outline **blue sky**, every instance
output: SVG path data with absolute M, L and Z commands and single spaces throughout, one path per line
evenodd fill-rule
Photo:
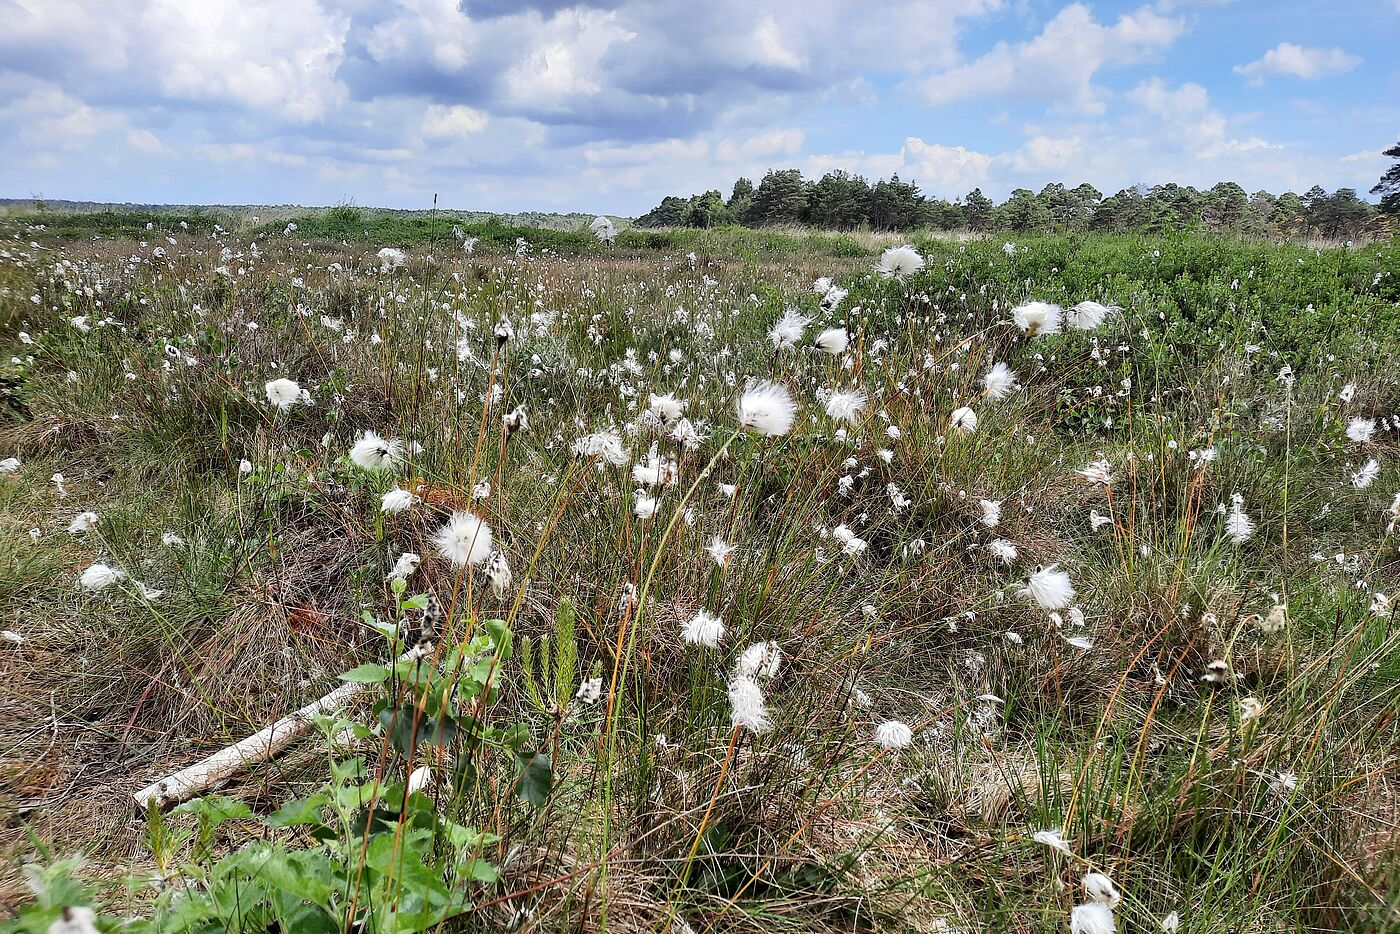
M 641 213 L 668 194 L 727 188 L 736 177 L 794 165 L 813 177 L 832 167 L 915 180 L 930 194 L 955 199 L 975 186 L 998 198 L 1016 188 L 1088 181 L 1107 194 L 1137 183 L 1237 181 L 1247 189 L 1369 188 L 1387 164 L 1379 153 L 1400 137 L 1400 0 L 1073 2 L 1054 0 L 846 0 L 659 2 L 652 0 L 149 0 L 0 0 L 0 196 L 173 203 L 359 204 L 427 208 L 435 191 L 450 208 Z

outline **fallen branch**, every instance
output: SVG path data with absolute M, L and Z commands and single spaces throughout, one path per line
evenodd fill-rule
M 369 687 L 360 683 L 350 683 L 342 686 L 258 732 L 140 790 L 132 796 L 138 810 L 146 810 L 152 803 L 161 808 L 184 801 L 246 769 L 269 760 L 305 733 L 315 716 L 341 709 Z M 401 656 L 400 660 L 418 658 L 431 647 L 413 649 Z

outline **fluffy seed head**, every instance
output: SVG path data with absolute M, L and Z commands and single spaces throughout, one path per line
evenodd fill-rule
M 1006 363 L 998 362 L 992 365 L 982 378 L 985 395 L 994 400 L 1002 400 L 1017 388 L 1018 378 Z
M 849 337 L 844 328 L 837 327 L 824 330 L 815 338 L 814 343 L 817 349 L 834 356 L 840 355 L 846 351 L 849 345 Z
M 103 563 L 97 562 L 85 569 L 79 579 L 79 584 L 82 589 L 90 591 L 100 591 L 124 579 L 125 573 L 121 570 L 110 567 Z
M 298 383 L 288 378 L 279 378 L 265 383 L 265 393 L 269 403 L 280 411 L 285 411 L 302 400 L 302 391 Z
M 1082 881 L 1088 900 L 1104 905 L 1110 909 L 1116 908 L 1121 900 L 1121 895 L 1112 881 L 1108 876 L 1098 872 L 1089 872 L 1084 877 Z
M 950 429 L 966 434 L 970 434 L 976 431 L 978 423 L 978 417 L 972 409 L 964 406 L 956 409 L 952 412 L 949 422 Z
M 788 308 L 773 326 L 768 335 L 773 344 L 775 351 L 796 346 L 802 340 L 806 327 L 811 320 L 803 316 L 794 309 Z
M 739 423 L 745 429 L 764 436 L 782 436 L 792 428 L 796 413 L 796 405 L 786 387 L 769 381 L 761 381 L 747 388 L 740 397 L 737 408 Z
M 740 674 L 731 680 L 728 687 L 732 724 L 737 728 L 744 728 L 756 734 L 764 732 L 772 726 L 762 689 L 751 676 Z
M 717 647 L 725 634 L 725 626 L 720 618 L 701 609 L 694 617 L 683 624 L 681 636 L 687 644 L 706 646 L 712 648 Z
M 1096 901 L 1073 907 L 1070 917 L 1070 934 L 1115 934 L 1116 926 L 1112 910 Z
M 925 267 L 925 260 L 913 246 L 907 244 L 885 249 L 875 267 L 875 271 L 884 278 L 903 278 L 918 272 Z
M 1076 592 L 1067 573 L 1059 569 L 1057 563 L 1038 569 L 1028 577 L 1021 593 L 1043 609 L 1049 611 L 1061 610 L 1069 607 L 1075 596 Z
M 825 409 L 828 415 L 835 420 L 853 423 L 857 420 L 867 402 L 867 396 L 863 391 L 857 390 L 850 392 L 832 392 L 826 404 Z
M 366 470 L 381 470 L 391 468 L 402 459 L 404 452 L 404 443 L 399 439 L 388 440 L 371 431 L 364 431 L 356 441 L 349 452 L 350 459 L 357 465 Z
M 403 512 L 412 507 L 417 499 L 411 492 L 402 489 L 396 488 L 385 492 L 381 499 L 381 511 L 388 514 L 395 514 Z
M 1038 301 L 1031 301 L 1015 308 L 1012 312 L 1012 319 L 1017 326 L 1029 336 L 1055 334 L 1061 329 L 1062 311 L 1059 305 Z
M 1116 309 L 1091 300 L 1087 300 L 1074 305 L 1065 315 L 1065 321 L 1070 327 L 1080 330 L 1093 330 L 1100 326 L 1114 314 Z
M 897 720 L 891 720 L 879 724 L 875 730 L 875 742 L 881 748 L 887 750 L 900 750 L 906 748 L 912 743 L 913 733 L 909 725 Z
M 455 511 L 436 535 L 435 542 L 439 554 L 455 567 L 478 566 L 487 560 L 491 554 L 493 542 L 491 530 L 485 522 L 471 512 Z

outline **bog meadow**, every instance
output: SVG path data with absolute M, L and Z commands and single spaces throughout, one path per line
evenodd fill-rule
M 0 900 L 13 906 L 3 931 L 398 931 L 913 932 L 1390 930 L 1400 925 L 1400 619 L 1400 249 L 1392 240 L 1321 246 L 1181 234 L 942 237 L 737 230 L 516 229 L 436 217 L 367 238 L 296 222 L 156 214 L 124 217 L 121 229 L 14 214 L 0 244 L 4 409 L 0 431 L 1 746 Z

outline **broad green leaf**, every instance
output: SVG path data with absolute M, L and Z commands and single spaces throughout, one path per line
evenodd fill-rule
M 384 666 L 374 663 L 365 663 L 341 674 L 340 679 L 344 681 L 356 683 L 382 683 L 390 677 L 390 670 Z
M 542 806 L 547 800 L 552 788 L 553 775 L 550 757 L 542 752 L 526 752 L 522 751 L 516 757 L 522 771 L 516 788 L 516 796 L 536 806 Z

